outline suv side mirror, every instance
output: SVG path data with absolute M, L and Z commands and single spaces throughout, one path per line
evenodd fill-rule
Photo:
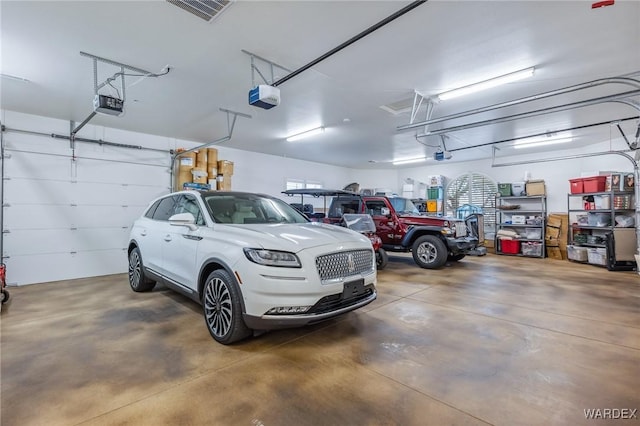
M 195 217 L 190 213 L 187 212 L 176 214 L 170 217 L 169 220 L 170 225 L 175 226 L 184 226 L 188 227 L 192 231 L 199 229 L 195 224 Z
M 386 216 L 390 216 L 390 209 L 386 207 L 382 207 L 381 210 L 381 215 Z

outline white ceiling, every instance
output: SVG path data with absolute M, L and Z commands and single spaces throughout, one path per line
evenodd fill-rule
M 3 109 L 82 122 L 92 110 L 93 88 L 92 60 L 80 55 L 81 51 L 158 73 L 168 64 L 172 72 L 159 78 L 127 78 L 125 113 L 124 117 L 96 116 L 90 123 L 129 130 L 208 143 L 227 135 L 227 115 L 218 109 L 223 108 L 252 115 L 252 119 L 238 118 L 232 139 L 224 146 L 354 168 L 389 168 L 391 160 L 432 154 L 441 137 L 416 138 L 416 130 L 398 132 L 396 127 L 409 123 L 410 113 L 394 115 L 379 107 L 413 97 L 414 89 L 427 96 L 523 68 L 536 66 L 533 78 L 437 104 L 432 114 L 435 118 L 603 78 L 640 72 L 640 1 L 616 1 L 613 6 L 592 9 L 589 1 L 523 2 L 501 1 L 429 1 L 279 86 L 282 104 L 268 111 L 248 105 L 247 94 L 252 85 L 250 59 L 243 49 L 293 70 L 299 68 L 410 3 L 405 1 L 237 1 L 211 23 L 200 19 L 165 1 L 0 1 L 2 73 L 28 79 L 28 83 L 1 78 L 1 100 Z M 514 121 L 447 133 L 447 148 L 454 151 L 452 161 L 490 157 L 491 148 L 455 149 L 540 133 L 640 115 L 637 109 L 625 104 L 611 102 Z M 631 86 L 611 84 L 433 125 L 431 130 L 634 90 Z M 572 132 L 575 138 L 571 145 L 555 145 L 564 149 L 621 137 L 617 129 L 608 124 Z M 319 125 L 327 127 L 324 134 L 295 143 L 285 142 L 285 136 Z M 634 140 L 638 118 L 620 123 L 629 138 Z M 99 65 L 101 82 L 118 69 Z M 270 75 L 265 63 L 256 62 L 265 75 Z M 503 152 L 509 152 L 509 144 L 502 144 Z

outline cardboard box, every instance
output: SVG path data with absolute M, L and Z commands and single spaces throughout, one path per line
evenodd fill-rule
M 226 191 L 230 191 L 232 182 L 231 176 L 227 175 L 228 176 L 222 175 L 218 175 L 217 178 L 217 190 Z
M 546 251 L 547 249 L 547 257 L 558 260 L 563 260 L 563 257 L 562 252 L 559 247 L 551 247 L 547 246 Z
M 545 230 L 545 238 L 550 240 L 554 240 L 559 238 L 561 232 L 560 227 L 551 226 L 547 226 Z
M 229 176 L 233 175 L 234 169 L 234 163 L 230 161 L 226 160 L 219 160 L 217 169 L 218 175 L 222 175 Z
M 544 180 L 531 180 L 526 182 L 526 193 L 528 196 L 541 195 L 546 195 L 545 183 Z

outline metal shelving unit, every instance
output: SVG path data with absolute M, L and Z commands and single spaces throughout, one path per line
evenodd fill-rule
M 626 215 L 634 218 L 635 212 L 634 191 L 607 191 L 603 192 L 579 193 L 568 193 L 569 228 L 568 243 L 573 246 L 591 248 L 606 248 L 606 234 L 624 228 L 616 227 L 615 215 Z M 606 266 L 606 263 L 593 263 L 586 260 L 569 259 L 578 262 Z M 577 238 L 577 235 L 586 235 L 587 241 L 582 238 Z
M 496 227 L 495 250 L 496 254 L 517 256 L 545 258 L 545 247 L 546 201 L 546 196 L 496 196 L 495 202 L 496 208 Z M 515 231 L 519 236 L 513 240 L 518 242 L 520 252 L 516 253 L 505 252 L 503 249 L 503 241 L 498 238 L 499 231 L 504 229 Z M 513 223 L 513 216 L 525 216 L 525 223 Z M 506 209 L 502 207 L 512 205 L 519 205 L 518 209 Z M 531 233 L 537 234 L 535 238 L 530 237 Z M 534 231 L 539 229 L 539 233 Z

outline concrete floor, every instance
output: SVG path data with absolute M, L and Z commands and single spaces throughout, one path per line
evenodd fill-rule
M 1 425 L 221 425 L 461 425 L 465 424 L 540 425 L 606 424 L 608 420 L 585 420 L 584 409 L 640 409 L 640 276 L 633 272 L 609 272 L 602 268 L 556 260 L 491 256 L 467 259 L 438 271 L 421 270 L 406 256 L 393 256 L 386 270 L 379 272 L 379 299 L 366 308 L 312 327 L 267 333 L 232 346 L 219 345 L 208 335 L 199 305 L 162 287 L 142 295 L 129 290 L 126 274 L 13 288 L 11 302 L 3 307 L 1 318 Z

